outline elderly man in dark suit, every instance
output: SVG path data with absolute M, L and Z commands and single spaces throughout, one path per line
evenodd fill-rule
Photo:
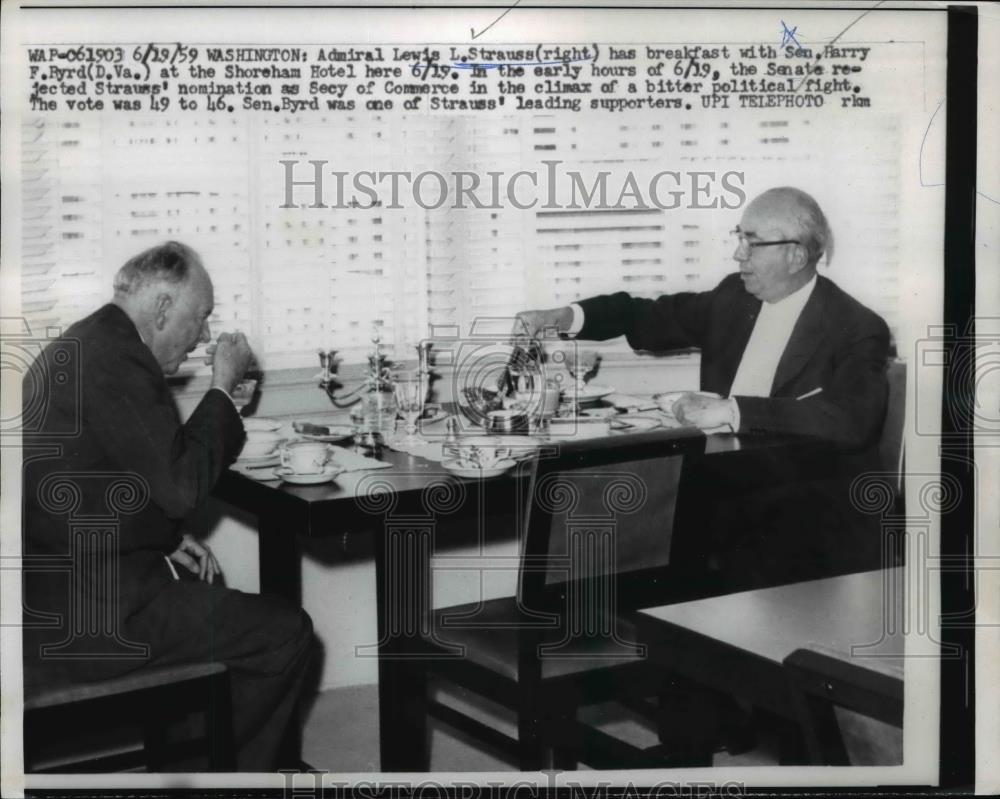
M 784 187 L 768 190 L 749 203 L 735 232 L 739 243 L 733 256 L 740 268 L 709 292 L 666 295 L 653 300 L 634 298 L 624 292 L 591 298 L 561 309 L 521 312 L 518 322 L 533 335 L 546 328 L 585 339 L 602 340 L 624 335 L 633 349 L 657 351 L 694 347 L 701 349 L 701 389 L 722 398 L 687 393 L 672 407 L 678 418 L 708 429 L 725 424 L 741 434 L 792 433 L 818 437 L 839 444 L 843 475 L 878 469 L 877 445 L 886 410 L 889 333 L 884 321 L 815 271 L 818 261 L 832 251 L 832 236 L 824 214 L 813 198 L 799 189 Z M 823 481 L 786 489 L 781 487 L 719 506 L 714 528 L 725 540 L 717 545 L 723 566 L 731 565 L 727 586 L 745 588 L 878 567 L 881 551 L 877 521 L 853 508 L 845 481 Z
M 736 230 L 738 273 L 728 276 L 712 291 L 661 296 L 654 300 L 634 298 L 625 293 L 594 297 L 564 308 L 520 313 L 517 327 L 533 335 L 547 328 L 584 339 L 603 340 L 623 335 L 635 350 L 661 351 L 694 347 L 701 349 L 700 388 L 718 397 L 688 392 L 671 407 L 679 419 L 704 428 L 727 426 L 741 434 L 805 434 L 835 443 L 836 478 L 803 479 L 795 465 L 765 460 L 755 465 L 752 490 L 733 485 L 726 474 L 700 474 L 705 527 L 682 533 L 702 540 L 696 548 L 708 562 L 705 593 L 723 593 L 876 568 L 883 564 L 879 520 L 854 508 L 849 488 L 852 477 L 879 468 L 876 447 L 886 412 L 889 333 L 884 321 L 815 271 L 820 258 L 832 254 L 832 236 L 826 218 L 814 199 L 799 189 L 785 187 L 768 190 L 749 203 Z M 750 747 L 747 723 L 734 708 L 695 684 L 677 682 L 660 697 L 664 712 L 661 739 L 678 764 L 709 765 L 711 750 L 721 744 L 733 752 Z
M 65 572 L 30 570 L 25 573 L 26 622 L 45 612 L 62 621 L 57 627 L 26 623 L 24 658 L 26 686 L 97 680 L 155 666 L 217 660 L 230 666 L 238 765 L 241 770 L 260 771 L 276 769 L 279 745 L 290 720 L 312 649 L 312 624 L 307 614 L 275 597 L 252 595 L 222 587 L 218 563 L 207 547 L 182 531 L 182 522 L 206 500 L 221 473 L 237 455 L 246 436 L 231 394 L 253 357 L 243 333 L 221 334 L 210 352 L 212 384 L 186 422 L 182 422 L 165 376 L 174 374 L 196 346 L 210 340 L 208 320 L 214 303 L 212 282 L 195 251 L 173 241 L 135 256 L 117 272 L 113 301 L 72 326 L 37 358 L 24 382 L 24 403 L 44 407 L 44 418 L 24 440 L 24 552 L 29 559 L 73 555 L 73 580 Z M 70 520 L 108 516 L 110 504 L 117 513 L 117 535 L 112 538 L 72 534 Z M 96 641 L 73 620 L 81 614 L 99 621 L 104 640 Z M 58 371 L 75 373 L 79 380 L 48 380 L 46 376 Z

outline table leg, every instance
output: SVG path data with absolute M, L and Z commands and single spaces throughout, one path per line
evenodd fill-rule
M 258 518 L 259 539 L 259 569 L 260 593 L 270 593 L 285 597 L 297 607 L 301 606 L 301 555 L 297 537 L 284 519 L 275 514 L 263 514 Z
M 288 600 L 296 607 L 301 607 L 302 598 L 301 555 L 297 536 L 288 528 L 287 520 L 274 513 L 260 515 L 258 520 L 259 575 L 260 593 L 276 594 Z M 279 751 L 279 760 L 283 768 L 298 768 L 304 765 L 301 760 L 302 738 L 301 723 L 297 707 L 289 723 Z
M 430 621 L 430 573 L 429 564 L 432 527 L 425 523 L 400 523 L 387 520 L 376 546 L 376 572 L 379 670 L 379 713 L 380 765 L 383 772 L 425 771 L 429 769 L 429 751 L 427 739 L 426 676 L 423 666 L 426 650 L 420 635 Z

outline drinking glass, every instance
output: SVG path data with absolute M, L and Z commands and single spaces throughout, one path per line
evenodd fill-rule
M 417 422 L 423 410 L 426 392 L 426 382 L 423 375 L 418 372 L 408 372 L 397 374 L 394 379 L 394 391 L 397 408 L 404 418 L 406 426 L 406 437 L 403 443 L 410 444 L 423 443 L 423 439 L 417 435 Z
M 598 352 L 591 350 L 580 350 L 575 353 L 573 358 L 566 358 L 566 367 L 570 374 L 574 379 L 578 387 L 582 389 L 586 382 L 589 373 L 596 367 L 598 360 Z

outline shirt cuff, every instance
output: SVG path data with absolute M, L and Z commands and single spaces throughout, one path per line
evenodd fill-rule
M 569 329 L 565 331 L 565 335 L 570 338 L 576 337 L 582 329 L 584 325 L 585 317 L 583 309 L 578 303 L 573 303 L 568 306 L 572 309 L 573 317 Z
M 216 390 L 222 392 L 229 400 L 237 414 L 239 414 L 240 410 L 233 399 L 231 395 L 226 391 L 220 387 L 213 386 L 209 390 Z
M 733 433 L 738 433 L 740 428 L 741 420 L 741 416 L 738 403 L 735 398 L 729 398 L 730 407 L 732 419 L 731 424 Z

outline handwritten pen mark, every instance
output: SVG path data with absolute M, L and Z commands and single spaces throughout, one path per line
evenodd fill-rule
M 790 29 L 782 19 L 781 24 L 783 29 L 782 34 L 782 41 L 780 46 L 784 47 L 792 41 L 798 47 L 802 47 L 795 35 L 797 31 L 797 26 Z
M 919 150 L 918 159 L 918 178 L 921 187 L 926 187 L 943 186 L 945 183 L 936 183 L 932 184 L 924 182 L 923 171 L 923 157 L 924 147 L 934 120 L 944 104 L 943 99 L 936 108 L 929 121 L 922 138 Z
M 513 4 L 491 23 L 477 34 L 474 28 L 470 28 L 471 38 L 474 40 L 488 31 L 509 13 L 518 5 L 520 4 L 521 0 L 516 0 Z
M 880 1 L 860 15 L 855 19 L 836 36 L 831 40 L 830 45 L 834 44 L 852 27 L 868 14 L 875 10 L 880 6 L 884 4 L 886 0 L 880 0 Z
M 867 15 L 878 8 L 886 2 L 886 0 L 879 0 L 879 2 L 858 16 L 839 33 L 828 42 L 826 46 L 831 46 L 837 42 L 845 33 Z M 810 76 L 806 75 L 802 79 L 798 85 L 793 89 L 793 93 L 798 92 Z M 820 58 L 820 53 L 817 53 L 816 58 L 817 62 Z
M 922 138 L 919 150 L 918 159 L 918 177 L 920 186 L 923 188 L 945 186 L 944 182 L 932 183 L 925 182 L 923 174 L 923 157 L 924 147 L 934 120 L 944 104 L 943 99 L 936 108 L 929 121 Z M 977 189 L 976 194 L 996 204 L 1000 204 L 999 200 L 978 190 Z

